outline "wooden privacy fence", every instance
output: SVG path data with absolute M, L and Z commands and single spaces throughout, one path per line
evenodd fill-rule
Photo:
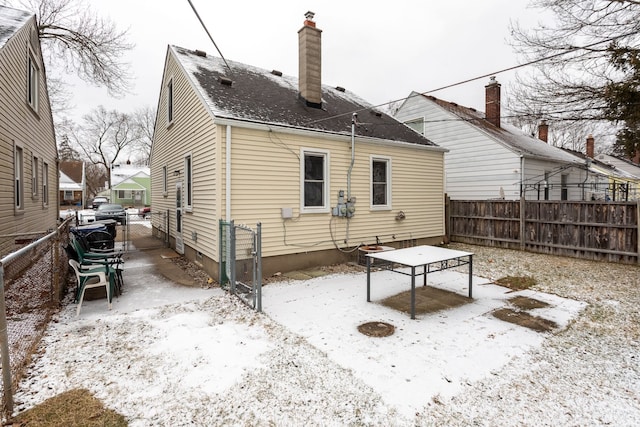
M 579 201 L 482 200 L 452 200 L 446 199 L 446 231 L 450 241 L 508 248 L 587 259 L 626 263 L 640 263 L 640 201 L 628 202 Z

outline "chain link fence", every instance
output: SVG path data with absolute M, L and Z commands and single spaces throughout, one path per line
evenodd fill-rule
M 255 230 L 245 225 L 235 225 L 233 221 L 228 222 L 220 221 L 220 243 L 221 263 L 220 280 L 221 286 L 237 296 L 250 307 L 258 311 L 262 311 L 261 293 L 262 289 L 261 246 L 261 224 L 258 223 Z
M 52 314 L 58 309 L 62 300 L 66 294 L 68 258 L 64 249 L 69 242 L 69 228 L 72 220 L 66 220 L 53 232 L 3 257 L 0 261 L 0 340 L 2 380 L 3 412 L 9 418 L 13 411 L 13 394 L 15 386 L 21 379 L 45 331 Z

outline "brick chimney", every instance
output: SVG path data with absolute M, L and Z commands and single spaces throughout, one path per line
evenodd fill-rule
M 500 128 L 500 89 L 501 85 L 496 81 L 495 75 L 490 78 L 489 84 L 485 86 L 486 91 L 485 92 L 486 97 L 485 108 L 485 114 L 486 120 L 495 126 Z
M 636 150 L 634 157 L 630 160 L 634 163 L 638 165 L 640 165 L 640 148 L 639 150 Z
M 593 159 L 594 157 L 594 139 L 593 135 L 589 134 L 586 140 L 586 156 L 589 158 Z
M 309 107 L 320 108 L 322 104 L 321 79 L 321 30 L 316 28 L 316 24 L 313 20 L 314 12 L 306 12 L 303 27 L 298 31 L 299 39 L 299 94 Z
M 545 120 L 544 120 L 539 124 L 538 129 L 538 138 L 546 143 L 548 142 L 548 130 L 549 126 Z

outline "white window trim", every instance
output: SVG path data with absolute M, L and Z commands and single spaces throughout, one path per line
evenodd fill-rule
M 23 211 L 25 203 L 24 196 L 24 148 L 21 146 L 16 144 L 14 147 L 14 184 L 13 188 L 14 208 L 18 211 Z M 20 158 L 18 158 L 18 153 L 20 153 Z M 18 194 L 18 197 L 15 195 Z
M 48 181 L 48 170 L 49 166 L 47 162 L 42 162 L 42 190 L 43 194 L 42 199 L 42 203 L 43 207 L 47 207 L 49 202 L 48 192 L 49 188 Z
M 387 156 L 371 155 L 370 158 L 370 171 L 369 175 L 370 201 L 370 210 L 374 211 L 391 210 L 392 208 L 392 158 Z M 383 205 L 374 205 L 373 200 L 373 161 L 387 162 L 386 175 L 386 185 L 387 183 L 386 196 L 387 204 Z
M 32 155 L 32 165 L 31 163 L 32 171 L 31 177 L 32 191 L 32 199 L 36 199 L 38 197 L 39 185 L 39 159 L 36 155 Z
M 319 213 L 326 213 L 330 212 L 330 196 L 329 198 L 330 190 L 330 152 L 326 150 L 311 148 L 306 148 L 302 147 L 300 150 L 300 214 Z M 304 178 L 305 158 L 306 154 L 320 155 L 324 157 L 325 162 L 324 166 L 323 206 L 317 207 L 304 207 L 304 192 L 305 176 Z
M 38 113 L 40 76 L 40 68 L 38 63 L 36 60 L 36 56 L 29 46 L 27 49 L 27 90 L 26 97 L 27 103 L 34 112 Z M 32 66 L 35 71 L 32 76 Z M 31 100 L 30 97 L 30 91 L 31 93 Z
M 174 77 L 170 76 L 167 82 L 166 87 L 167 94 L 166 95 L 166 113 L 167 127 L 171 126 L 175 120 L 175 88 Z
M 164 197 L 168 197 L 168 167 L 166 164 L 162 166 L 162 193 Z
M 194 161 L 193 156 L 191 152 L 185 154 L 183 158 L 184 180 L 183 188 L 184 206 L 184 210 L 187 212 L 192 212 L 194 203 L 193 198 L 193 185 L 194 165 Z M 191 159 L 190 160 L 190 173 L 187 173 L 187 158 Z

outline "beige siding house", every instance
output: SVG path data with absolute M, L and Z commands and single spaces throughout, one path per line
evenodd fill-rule
M 376 244 L 400 247 L 419 243 L 439 244 L 444 234 L 444 150 L 389 116 L 380 112 L 350 92 L 321 84 L 320 32 L 308 18 L 299 33 L 300 51 L 300 79 L 288 77 L 277 71 L 270 71 L 174 46 L 168 47 L 155 127 L 151 159 L 153 211 L 168 213 L 168 233 L 172 246 L 200 264 L 216 279 L 220 260 L 219 219 L 253 227 L 260 221 L 262 225 L 263 276 L 283 271 L 357 259 L 358 246 Z M 160 215 L 153 215 L 155 235 L 162 235 L 167 229 Z
M 57 151 L 44 67 L 35 16 L 27 12 L 0 6 L 0 254 L 5 255 L 15 249 L 15 241 L 31 238 L 55 228 L 58 215 L 58 182 Z

